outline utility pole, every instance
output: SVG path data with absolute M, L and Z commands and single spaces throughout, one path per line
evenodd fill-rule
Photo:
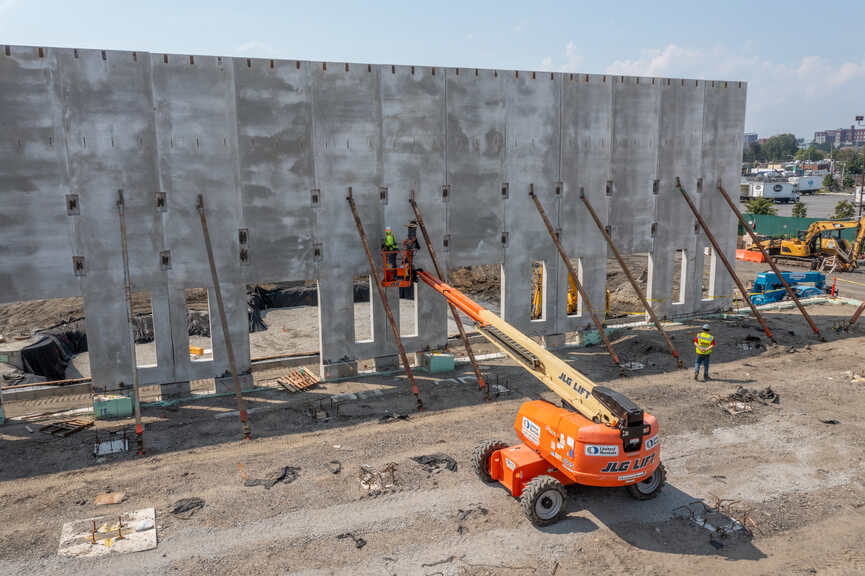
M 863 141 L 862 151 L 863 157 L 863 163 L 861 172 L 862 178 L 862 184 L 860 185 L 858 202 L 859 206 L 858 213 L 859 218 L 861 219 L 863 211 L 863 197 L 865 197 L 865 141 Z M 856 119 L 857 124 L 861 126 L 865 123 L 865 116 L 857 114 Z M 854 146 L 855 146 L 856 140 L 855 130 L 854 128 L 853 137 Z M 855 190 L 855 178 L 854 180 L 854 192 Z

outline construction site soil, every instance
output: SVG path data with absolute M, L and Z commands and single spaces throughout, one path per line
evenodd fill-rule
M 712 381 L 693 381 L 691 341 L 703 318 L 669 328 L 687 366 L 678 370 L 661 337 L 649 326 L 615 332 L 614 347 L 634 368 L 623 378 L 600 346 L 562 349 L 558 354 L 588 376 L 623 393 L 658 418 L 668 483 L 656 500 L 636 502 L 622 490 L 570 487 L 567 518 L 551 527 L 536 528 L 525 518 L 519 504 L 500 485 L 482 483 L 471 471 L 473 446 L 492 437 L 515 443 L 514 418 L 523 400 L 542 398 L 557 403 L 557 397 L 507 359 L 481 361 L 498 395 L 485 403 L 468 367 L 442 375 L 417 374 L 425 411 L 416 413 L 414 399 L 403 375 L 378 375 L 319 386 L 293 395 L 258 378 L 263 388 L 248 395 L 253 440 L 243 441 L 232 397 L 207 397 L 190 403 L 145 406 L 145 455 L 93 456 L 93 428 L 60 439 L 37 431 L 42 422 L 13 421 L 0 428 L 0 574 L 466 574 L 688 574 L 859 574 L 865 572 L 861 535 L 865 529 L 865 425 L 862 421 L 865 326 L 845 327 L 851 305 L 809 306 L 828 341 L 819 342 L 795 310 L 766 313 L 780 344 L 770 345 L 755 320 L 746 317 L 708 318 L 718 345 L 712 359 Z M 57 554 L 62 523 L 150 507 L 155 508 L 159 547 L 149 551 L 92 558 L 64 558 Z M 714 507 L 717 498 L 735 500 L 722 511 L 752 528 L 753 536 L 712 533 L 699 512 L 689 519 L 686 506 L 699 499 Z M 780 401 L 754 399 L 735 405 L 726 400 L 740 386 L 757 391 L 770 387 Z M 120 504 L 96 505 L 93 499 L 105 491 L 124 491 L 127 499 Z M 456 470 L 421 461 L 412 458 L 438 454 L 454 459 Z M 98 421 L 98 432 L 131 426 L 131 421 Z M 379 471 L 363 481 L 362 465 Z M 479 344 L 478 354 L 492 350 Z

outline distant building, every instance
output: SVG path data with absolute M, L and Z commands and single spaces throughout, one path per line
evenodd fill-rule
M 758 133 L 747 133 L 747 131 L 744 135 L 744 147 L 748 148 L 747 147 L 752 144 L 757 143 L 758 139 Z
M 843 128 L 832 130 L 816 131 L 814 135 L 814 143 L 820 145 L 828 144 L 832 147 L 836 147 L 859 145 L 865 144 L 865 128 L 857 128 L 852 125 L 848 128 Z

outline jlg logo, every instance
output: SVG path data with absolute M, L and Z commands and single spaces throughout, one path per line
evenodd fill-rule
M 583 396 L 587 399 L 590 397 L 590 392 L 584 388 L 581 384 L 574 383 L 571 377 L 569 377 L 566 373 L 562 372 L 559 379 L 571 388 L 575 390 L 579 394 Z
M 628 470 L 637 471 L 643 469 L 655 461 L 655 453 L 641 458 L 637 458 L 632 461 L 628 460 L 619 462 L 614 461 L 608 462 L 601 472 L 608 473 L 616 473 L 627 472 Z

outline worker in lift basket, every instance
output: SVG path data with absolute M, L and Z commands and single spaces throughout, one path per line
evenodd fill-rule
M 387 254 L 388 262 L 388 266 L 392 267 L 396 267 L 396 251 L 398 248 L 397 242 L 393 234 L 392 228 L 389 226 L 385 226 L 385 239 L 382 248 L 384 251 L 391 252 Z
M 696 351 L 696 357 L 694 373 L 694 380 L 698 380 L 699 369 L 701 365 L 704 367 L 704 381 L 710 380 L 709 369 L 711 353 L 715 345 L 714 337 L 709 332 L 710 328 L 709 324 L 702 325 L 702 331 L 697 334 L 694 340 Z

